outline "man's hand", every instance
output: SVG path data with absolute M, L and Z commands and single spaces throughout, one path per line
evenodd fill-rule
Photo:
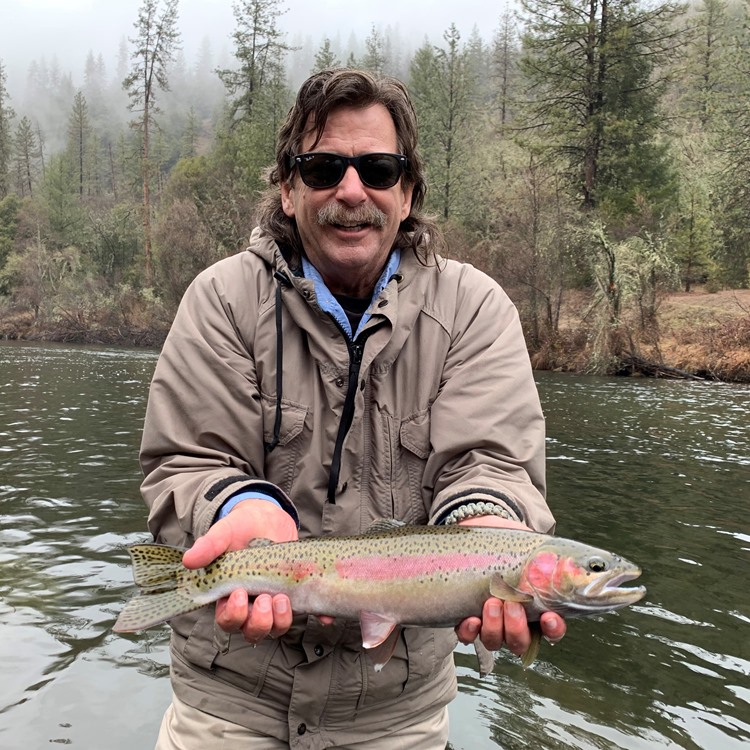
M 462 643 L 469 644 L 479 637 L 486 648 L 491 651 L 499 650 L 505 644 L 512 653 L 521 656 L 528 650 L 531 642 L 531 636 L 524 607 L 519 603 L 504 601 L 491 597 L 485 602 L 481 619 L 477 617 L 466 618 L 456 628 L 458 638 Z M 564 619 L 554 612 L 546 612 L 541 615 L 540 622 L 543 636 L 552 644 L 559 642 L 566 633 L 566 625 Z M 489 526 L 530 530 L 523 523 L 489 515 L 470 518 L 459 522 L 460 525 Z
M 188 568 L 195 569 L 206 566 L 224 552 L 244 549 L 252 539 L 261 537 L 277 542 L 292 541 L 298 538 L 294 521 L 286 512 L 274 504 L 262 499 L 247 499 L 236 505 L 226 517 L 216 522 L 205 535 L 197 539 L 192 547 L 185 552 L 182 563 Z M 292 623 L 292 611 L 289 598 L 283 594 L 272 596 L 265 594 L 259 595 L 251 605 L 246 591 L 238 589 L 216 603 L 216 623 L 227 632 L 242 632 L 248 642 L 255 644 L 267 636 L 278 637 L 287 631 Z

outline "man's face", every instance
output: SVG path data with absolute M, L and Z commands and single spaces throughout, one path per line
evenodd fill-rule
M 295 218 L 307 257 L 321 274 L 332 292 L 361 297 L 370 295 L 381 273 L 394 242 L 401 221 L 409 215 L 413 186 L 403 184 L 401 180 L 391 189 L 374 189 L 363 184 L 354 166 L 349 165 L 341 182 L 331 188 L 317 189 L 306 186 L 295 169 L 291 181 L 281 184 L 282 208 L 287 216 Z M 307 134 L 303 142 L 303 151 L 328 152 L 350 157 L 377 152 L 398 153 L 395 125 L 388 111 L 383 105 L 377 104 L 364 108 L 339 108 L 330 114 L 319 142 L 313 148 L 314 134 Z M 373 209 L 383 213 L 382 226 L 374 222 Z M 319 215 L 321 209 L 325 209 L 321 224 Z

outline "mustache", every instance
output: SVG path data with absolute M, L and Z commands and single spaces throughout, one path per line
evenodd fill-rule
M 386 214 L 375 206 L 363 205 L 353 208 L 347 208 L 338 203 L 330 202 L 317 211 L 317 221 L 319 225 L 347 225 L 351 226 L 368 224 L 379 228 L 385 226 L 387 219 Z

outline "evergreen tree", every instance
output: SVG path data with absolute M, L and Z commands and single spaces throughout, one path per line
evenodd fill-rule
M 387 61 L 385 53 L 385 45 L 383 37 L 373 25 L 370 33 L 365 40 L 365 47 L 366 51 L 359 63 L 359 67 L 377 74 L 384 74 Z
M 422 149 L 427 166 L 428 181 L 432 189 L 430 204 L 446 220 L 452 217 L 461 200 L 461 188 L 466 178 L 466 159 L 472 146 L 472 132 L 475 115 L 475 103 L 476 81 L 472 76 L 466 51 L 460 44 L 460 35 L 454 23 L 444 34 L 447 50 L 425 43 L 416 53 L 411 65 L 410 88 L 420 120 Z
M 4 198 L 10 191 L 10 170 L 13 152 L 12 125 L 14 110 L 7 104 L 9 97 L 6 85 L 7 75 L 1 59 L 0 62 L 0 199 Z
M 167 69 L 179 44 L 179 32 L 177 28 L 178 0 L 165 0 L 164 9 L 160 9 L 160 0 L 143 0 L 136 24 L 137 36 L 130 40 L 136 47 L 131 56 L 132 68 L 122 84 L 130 98 L 130 109 L 139 115 L 133 124 L 139 132 L 141 143 L 141 171 L 143 191 L 143 224 L 144 230 L 145 282 L 148 287 L 152 284 L 153 273 L 151 225 L 151 134 L 154 124 L 157 90 L 169 90 Z
M 239 64 L 238 69 L 224 69 L 217 71 L 230 96 L 234 97 L 230 105 L 230 115 L 233 120 L 251 120 L 256 99 L 269 79 L 278 78 L 278 67 L 289 48 L 284 41 L 284 34 L 278 24 L 278 19 L 284 11 L 280 10 L 280 0 L 240 0 L 232 6 L 237 25 L 233 35 L 235 46 L 235 56 Z
M 683 40 L 674 26 L 682 7 L 670 1 L 654 6 L 641 6 L 638 0 L 522 0 L 526 26 L 521 67 L 528 82 L 529 99 L 526 107 L 525 127 L 537 129 L 551 151 L 563 157 L 569 165 L 573 184 L 584 208 L 590 209 L 605 203 L 618 214 L 634 212 L 636 196 L 643 196 L 652 203 L 665 197 L 660 192 L 668 189 L 669 177 L 664 150 L 655 139 L 660 125 L 658 106 L 664 83 L 657 66 L 667 64 Z
M 69 144 L 68 148 L 72 162 L 75 166 L 76 173 L 77 191 L 81 200 L 86 192 L 90 192 L 91 188 L 90 167 L 93 154 L 91 153 L 92 131 L 89 117 L 87 101 L 80 89 L 76 94 L 69 118 Z
M 702 0 L 689 23 L 690 39 L 686 51 L 686 60 L 683 73 L 680 77 L 680 84 L 683 89 L 682 106 L 689 117 L 696 118 L 701 128 L 705 129 L 711 126 L 720 106 L 722 94 L 726 93 L 729 74 L 728 68 L 730 36 L 728 26 L 727 6 L 725 0 Z
M 339 59 L 333 50 L 331 45 L 331 41 L 326 35 L 318 51 L 315 55 L 314 68 L 312 72 L 318 72 L 329 69 L 339 67 L 341 64 Z
M 24 116 L 17 126 L 14 139 L 14 152 L 16 179 L 16 186 L 21 197 L 33 197 L 33 189 L 37 176 L 38 148 L 33 126 L 28 117 Z
M 518 60 L 519 56 L 518 35 L 513 14 L 507 10 L 500 18 L 500 25 L 493 38 L 490 74 L 494 84 L 494 98 L 501 132 L 504 132 L 513 115 L 513 103 L 516 96 L 515 88 L 518 80 Z

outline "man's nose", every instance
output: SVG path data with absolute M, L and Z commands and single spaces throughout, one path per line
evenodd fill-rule
M 336 198 L 350 205 L 354 205 L 364 202 L 367 198 L 365 187 L 362 182 L 358 173 L 353 165 L 349 165 L 346 170 L 344 176 L 337 187 Z

